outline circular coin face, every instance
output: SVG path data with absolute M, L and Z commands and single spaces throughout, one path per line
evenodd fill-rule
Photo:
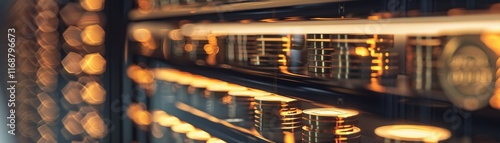
M 360 114 L 359 113 L 358 111 L 345 109 L 335 108 L 315 108 L 311 109 L 308 109 L 303 111 L 305 119 L 306 118 L 312 120 L 330 120 L 328 119 L 334 120 L 351 118 L 355 117 Z
M 279 102 L 286 103 L 291 102 L 298 101 L 298 100 L 282 96 L 274 95 L 270 96 L 261 96 L 255 97 L 256 102 L 264 103 L 267 102 L 273 103 L 275 102 Z
M 439 63 L 442 65 L 439 69 L 439 81 L 449 100 L 457 106 L 470 111 L 477 110 L 487 105 L 490 98 L 493 94 L 494 86 L 496 79 L 496 63 L 498 56 L 482 43 L 477 36 L 461 36 L 450 39 L 444 48 L 442 55 L 440 56 Z
M 450 131 L 447 130 L 442 128 L 430 126 L 414 125 L 388 125 L 390 126 L 385 126 L 379 127 L 375 129 L 375 134 L 382 138 L 403 141 L 428 142 L 436 142 L 448 139 L 451 135 Z

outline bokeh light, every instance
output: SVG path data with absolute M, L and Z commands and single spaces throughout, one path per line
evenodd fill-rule
M 104 102 L 106 98 L 106 91 L 99 83 L 95 82 L 90 82 L 86 84 L 82 90 L 80 90 L 80 94 L 82 95 L 82 99 L 89 104 L 100 104 Z
M 71 104 L 78 104 L 82 102 L 83 100 L 81 95 L 80 92 L 84 87 L 82 84 L 74 81 L 69 81 L 67 84 L 61 91 L 65 99 Z
M 84 43 L 90 45 L 95 46 L 103 44 L 104 40 L 105 32 L 99 25 L 90 25 L 86 27 L 85 28 L 81 34 L 82 40 Z
M 76 25 L 80 19 L 81 16 L 83 15 L 84 11 L 79 4 L 73 3 L 68 3 L 60 10 L 59 14 L 61 18 L 66 25 Z
M 57 28 L 59 23 L 59 21 L 56 14 L 51 11 L 45 11 L 41 12 L 36 16 L 35 21 L 39 29 L 40 30 L 44 32 L 53 32 L 58 29 Z
M 152 35 L 150 31 L 146 29 L 142 28 L 134 30 L 133 35 L 133 37 L 136 41 L 141 42 L 147 42 L 152 39 Z
M 82 16 L 78 22 L 78 27 L 82 27 L 83 28 L 89 25 L 93 25 L 97 24 L 102 25 L 104 24 L 104 20 L 105 20 L 100 13 L 92 12 L 85 12 Z
M 84 130 L 91 136 L 89 137 L 98 138 L 102 138 L 106 135 L 107 131 L 107 128 L 103 120 L 100 115 L 96 112 L 91 112 L 87 114 L 86 114 L 84 118 L 81 121 L 81 125 L 82 123 Z
M 66 116 L 62 119 L 62 122 L 64 126 L 69 133 L 73 135 L 77 135 L 82 133 L 83 132 L 83 128 L 80 122 L 83 118 L 83 117 L 80 113 L 72 111 L 69 111 Z
M 72 26 L 70 26 L 64 31 L 62 35 L 67 44 L 74 47 L 82 45 L 82 41 L 81 36 L 80 37 L 82 31 L 78 27 Z
M 53 130 L 49 125 L 45 124 L 41 126 L 37 129 L 41 136 L 41 139 L 46 142 L 56 142 L 57 137 Z
M 66 56 L 61 62 L 61 63 L 66 71 L 71 74 L 78 74 L 82 72 L 81 65 L 80 67 L 80 62 L 83 58 L 82 56 L 76 53 L 72 52 L 71 52 L 66 55 Z
M 88 54 L 84 56 L 80 62 L 80 66 L 83 72 L 93 75 L 98 74 L 103 74 L 106 68 L 106 60 L 98 53 L 91 53 L 93 54 Z
M 40 101 L 41 104 L 38 106 L 37 110 L 41 118 L 46 122 L 52 122 L 56 120 L 59 116 L 59 108 L 57 104 L 47 93 L 43 92 L 37 95 L 37 96 Z
M 80 4 L 85 10 L 90 11 L 99 11 L 103 9 L 104 5 L 104 0 L 80 0 Z

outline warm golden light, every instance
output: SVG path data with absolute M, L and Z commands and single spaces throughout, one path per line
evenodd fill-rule
M 180 30 L 181 29 L 174 29 L 176 30 L 171 30 L 169 33 L 170 40 L 171 39 L 177 41 L 182 40 L 183 38 L 183 36 Z
M 82 90 L 80 90 L 80 94 L 82 95 L 82 99 L 86 102 L 90 104 L 101 104 L 105 101 L 106 97 L 106 91 L 99 83 L 95 82 L 88 82 Z
M 72 111 L 70 111 L 62 120 L 62 122 L 64 126 L 69 133 L 73 135 L 77 135 L 82 133 L 83 132 L 83 128 L 80 122 L 83 118 L 83 117 L 80 113 Z
M 181 72 L 175 69 L 165 68 L 159 68 L 157 69 L 153 69 L 152 71 L 154 75 L 154 77 L 160 80 L 164 80 L 170 82 L 171 82 L 175 81 L 176 75 L 180 73 Z M 138 66 L 134 65 L 131 65 L 127 71 L 128 74 L 130 69 L 130 72 L 132 72 L 132 70 L 136 70 Z M 130 74 L 129 76 L 131 76 Z M 132 67 L 133 66 L 135 67 Z
M 71 52 L 66 55 L 66 56 L 61 62 L 61 63 L 63 67 L 68 73 L 73 74 L 78 74 L 82 72 L 81 66 L 80 65 L 80 61 L 84 58 L 81 55 L 73 52 Z
M 160 117 L 158 121 L 158 124 L 165 127 L 170 127 L 174 125 L 181 124 L 181 122 L 177 117 L 171 116 L 162 116 L 164 117 Z
M 101 14 L 102 13 L 91 12 L 87 12 L 82 15 L 82 16 L 79 20 L 77 25 L 79 26 L 77 27 L 83 27 L 81 28 L 88 26 L 88 25 L 103 24 L 103 18 Z
M 42 11 L 44 12 L 40 12 L 35 18 L 35 21 L 38 26 L 38 30 L 39 29 L 44 32 L 52 32 L 56 31 L 59 23 L 59 21 L 56 14 L 50 11 Z
M 73 81 L 69 81 L 67 84 L 61 91 L 65 99 L 71 104 L 78 104 L 82 102 L 83 100 L 81 95 L 80 92 L 84 87 L 81 83 Z
M 101 11 L 103 8 L 104 4 L 104 0 L 80 0 L 80 4 L 85 10 L 90 11 Z
M 150 125 L 152 121 L 151 114 L 150 112 L 143 110 L 139 111 L 138 111 L 135 116 L 137 117 L 134 117 L 135 120 L 138 125 Z
M 150 31 L 147 29 L 142 28 L 134 30 L 133 35 L 133 37 L 136 41 L 141 42 L 147 42 L 151 40 L 152 40 L 152 35 Z
M 370 53 L 367 48 L 363 47 L 356 47 L 355 50 L 355 54 L 361 56 L 369 56 L 370 54 Z
M 86 27 L 85 28 L 81 34 L 82 41 L 86 44 L 94 46 L 97 46 L 103 44 L 104 40 L 105 32 L 99 25 L 90 25 Z
M 84 11 L 80 6 L 79 4 L 73 3 L 68 3 L 59 11 L 59 15 L 66 25 L 76 25 L 80 19 L 80 18 L 84 12 Z
M 59 108 L 56 102 L 46 93 L 41 93 L 37 95 L 37 96 L 40 101 L 41 104 L 38 106 L 37 110 L 41 118 L 46 122 L 52 122 L 56 120 L 59 116 Z
M 211 135 L 208 133 L 204 131 L 198 129 L 187 133 L 186 136 L 190 139 L 194 140 L 198 140 L 205 141 L 211 138 Z
M 155 7 L 155 1 L 151 0 L 137 0 L 138 8 L 139 12 L 146 13 L 151 12 Z
M 226 142 L 218 138 L 210 138 L 209 141 L 208 139 L 206 143 L 226 143 Z
M 207 90 L 210 91 L 226 92 L 231 91 L 243 90 L 247 90 L 248 88 L 242 86 L 226 83 L 222 82 L 224 83 L 214 84 L 212 84 L 208 86 L 207 85 Z
M 496 94 L 490 98 L 489 102 L 491 107 L 496 109 L 500 110 L 500 94 Z
M 194 48 L 195 47 L 191 44 L 185 44 L 184 49 L 186 52 L 191 52 Z
M 448 139 L 451 135 L 451 134 L 448 130 L 441 128 L 431 126 L 413 125 L 388 125 L 390 126 L 385 126 L 379 127 L 375 129 L 375 134 L 376 134 L 381 137 L 388 139 L 403 141 L 428 142 L 434 142 L 436 143 L 440 141 Z
M 82 32 L 79 28 L 74 26 L 70 26 L 64 31 L 62 35 L 67 44 L 74 47 L 79 46 L 82 44 L 81 33 Z
M 190 124 L 186 123 L 180 123 L 182 124 L 177 124 L 172 126 L 172 131 L 173 131 L 177 133 L 185 133 L 195 130 L 195 127 Z
M 136 120 L 135 118 L 137 117 L 137 113 L 138 113 L 143 110 L 144 110 L 144 108 L 142 104 L 135 103 L 131 103 L 127 109 L 127 114 L 130 119 L 134 121 Z
M 84 129 L 91 137 L 96 138 L 102 138 L 106 135 L 107 131 L 106 125 L 100 115 L 96 112 L 89 112 L 91 113 L 87 113 L 83 119 L 81 120 L 81 124 L 82 124 Z
M 43 139 L 48 142 L 55 142 L 57 137 L 56 136 L 56 135 L 49 125 L 45 124 L 43 125 L 39 127 L 38 126 L 38 131 Z
M 487 46 L 494 52 L 498 55 L 500 55 L 500 42 L 497 41 L 500 41 L 500 28 L 499 30 L 493 31 L 494 30 L 488 31 L 486 31 L 481 34 L 481 41 Z
M 83 72 L 93 75 L 100 74 L 104 73 L 104 72 L 106 68 L 106 60 L 98 53 L 91 53 L 93 54 L 88 54 L 84 56 L 80 62 L 80 66 Z
M 271 95 L 269 96 L 261 96 L 255 97 L 255 100 L 270 101 L 284 102 L 288 102 L 297 101 L 296 99 L 286 97 L 277 95 Z

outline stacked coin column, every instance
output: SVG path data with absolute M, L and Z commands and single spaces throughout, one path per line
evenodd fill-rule
M 331 35 L 329 34 L 308 34 L 306 38 L 307 50 L 307 65 L 308 71 L 310 75 L 316 75 L 320 77 L 329 77 L 330 74 L 332 69 L 332 55 L 334 51 L 334 49 L 331 40 Z
M 417 90 L 421 90 L 428 91 L 432 89 L 437 89 L 440 87 L 438 79 L 437 70 L 437 64 L 442 50 L 442 40 L 440 37 L 422 36 L 415 37 L 411 37 L 408 39 L 407 56 L 407 72 L 412 74 L 413 87 Z
M 189 87 L 188 86 L 189 104 L 193 107 L 199 109 L 197 110 L 205 111 L 206 103 L 206 99 L 205 101 L 204 94 L 206 89 L 208 85 L 214 84 L 223 83 L 222 81 L 210 80 L 212 79 L 204 78 L 200 78 L 191 81 Z
M 302 134 L 302 142 L 305 143 L 360 143 L 360 133 L 361 129 L 355 126 L 358 121 L 358 112 L 353 110 L 349 110 L 336 108 L 316 108 L 312 109 L 308 109 L 303 111 L 303 122 L 304 124 Z
M 255 47 L 256 48 L 257 47 L 256 36 L 242 35 L 228 35 L 227 38 L 226 54 L 227 60 L 228 63 L 234 65 L 246 65 L 249 61 L 249 55 L 253 55 L 257 54 Z
M 300 139 L 301 128 L 302 124 L 301 120 L 302 112 L 299 108 L 302 104 L 298 100 L 276 95 L 271 95 L 267 96 L 263 96 L 255 97 L 255 126 L 258 132 L 264 137 L 271 140 L 278 142 L 294 142 Z
M 218 84 L 212 84 L 207 87 L 204 94 L 206 102 L 206 112 L 215 117 L 221 119 L 228 119 L 229 117 L 229 106 L 231 102 L 231 100 L 230 96 L 227 96 L 229 91 L 247 90 L 247 88 L 245 87 L 240 86 L 232 84 L 225 83 L 222 83 Z
M 334 79 L 365 79 L 370 78 L 371 74 L 371 60 L 370 53 L 366 47 L 362 46 L 356 46 L 356 44 L 361 43 L 366 44 L 366 41 L 362 39 L 363 40 L 356 39 L 357 36 L 353 35 L 335 35 L 332 41 L 334 41 L 335 52 L 333 53 L 332 60 L 332 73 Z
M 181 72 L 183 73 L 177 74 L 178 78 L 176 78 L 176 82 L 174 85 L 173 90 L 176 97 L 176 101 L 186 103 L 188 103 L 188 91 L 189 83 L 193 80 L 195 80 L 193 75 L 189 74 L 191 73 Z
M 256 53 L 257 54 L 250 55 L 250 65 L 252 65 L 261 68 L 266 68 L 274 69 L 280 66 L 286 65 L 287 61 L 286 56 L 286 50 L 288 45 L 288 51 L 289 49 L 290 43 L 290 39 L 282 35 L 261 35 L 257 37 L 256 42 L 257 42 L 256 47 L 247 47 L 249 52 L 250 51 L 255 51 Z
M 231 100 L 230 104 L 229 105 L 229 118 L 234 119 L 241 120 L 241 126 L 245 128 L 249 128 L 253 127 L 254 115 L 254 106 L 255 102 L 254 97 L 267 96 L 272 94 L 270 93 L 261 91 L 247 90 L 240 90 L 236 91 L 229 91 L 227 96 L 230 96 L 224 98 L 230 98 Z

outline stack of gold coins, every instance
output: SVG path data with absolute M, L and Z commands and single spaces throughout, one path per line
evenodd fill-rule
M 300 109 L 300 101 L 290 98 L 282 96 L 274 95 L 267 96 L 263 96 L 255 97 L 255 113 L 254 117 L 256 130 L 263 135 L 262 136 L 268 139 L 279 142 L 283 142 L 291 137 L 293 141 L 294 140 L 299 138 L 302 124 L 301 120 L 302 112 Z
M 204 143 L 211 138 L 211 135 L 208 133 L 202 130 L 198 129 L 192 131 L 187 133 L 186 135 L 188 139 L 185 143 Z
M 270 93 L 261 91 L 247 90 L 236 90 L 232 91 L 228 91 L 228 97 L 225 97 L 231 99 L 231 102 L 229 106 L 229 117 L 232 118 L 244 119 L 245 120 L 253 119 L 254 111 L 254 106 L 255 102 L 254 97 L 266 96 L 272 94 Z
M 356 127 L 358 119 L 359 112 L 352 110 L 343 109 L 335 108 L 314 108 L 312 109 L 308 109 L 303 111 L 303 122 L 304 124 L 302 134 L 302 141 L 308 143 L 326 143 L 330 142 L 343 143 L 360 143 L 360 128 Z
M 379 137 L 378 142 L 383 143 L 423 143 L 421 142 L 430 143 L 437 143 L 446 140 L 451 137 L 451 133 L 447 130 L 442 128 L 430 126 L 418 125 L 387 125 L 389 126 L 384 126 L 376 128 L 374 132 Z
M 172 90 L 174 86 L 176 78 L 179 77 L 176 75 L 180 73 L 180 71 L 173 69 L 165 68 L 161 68 L 163 69 L 158 69 L 152 70 L 154 74 L 154 76 L 157 81 L 157 88 L 156 92 L 155 97 L 162 97 L 157 101 L 162 101 L 167 103 L 171 103 L 175 102 L 175 95 Z M 167 105 L 168 104 L 164 104 L 160 105 L 163 106 Z M 164 107 L 159 108 L 164 109 Z
M 205 111 L 213 116 L 218 118 L 221 119 L 228 119 L 229 117 L 229 106 L 231 102 L 231 99 L 227 96 L 229 91 L 247 90 L 247 88 L 245 87 L 233 84 L 223 83 L 220 83 L 216 84 L 212 84 L 208 86 L 207 86 L 206 90 L 204 94 L 206 102 L 206 106 Z
M 328 77 L 331 72 L 332 68 L 332 55 L 334 51 L 333 42 L 332 44 L 331 38 L 331 34 L 308 34 L 306 38 L 307 50 L 307 64 L 308 72 L 312 75 L 317 75 L 320 77 Z M 323 76 L 319 76 L 323 74 L 325 74 Z
M 351 35 L 339 34 L 332 37 L 332 41 L 335 48 L 332 54 L 332 77 L 335 79 L 366 79 L 370 78 L 371 74 L 371 65 L 372 59 L 371 54 L 368 48 L 369 45 L 366 42 L 369 38 L 360 37 L 360 35 Z
M 411 76 L 412 84 L 413 88 L 417 90 L 425 90 L 440 89 L 441 85 L 437 73 L 439 68 L 437 63 L 439 63 L 439 58 L 444 58 L 442 55 L 444 37 L 426 36 L 417 36 L 415 37 L 409 37 L 407 42 L 408 44 L 406 52 L 407 52 L 406 60 L 407 70 Z
M 200 78 L 198 79 L 193 80 L 190 82 L 190 86 L 188 88 L 189 104 L 193 107 L 197 108 L 198 110 L 205 111 L 206 103 L 206 101 L 204 97 L 204 93 L 207 87 L 212 84 L 219 84 L 224 83 L 224 82 L 213 79 L 204 78 Z
M 287 64 L 286 52 L 291 49 L 286 49 L 287 44 L 289 47 L 290 43 L 290 39 L 282 35 L 258 35 L 256 41 L 257 42 L 255 47 L 249 47 L 248 51 L 251 51 L 251 53 L 255 53 L 257 54 L 252 54 L 249 56 L 250 60 L 250 65 L 256 66 L 259 67 L 274 67 L 283 66 Z
M 184 143 L 187 138 L 186 133 L 190 132 L 195 130 L 195 127 L 188 123 L 182 122 L 182 123 L 174 125 L 171 128 L 173 132 L 172 135 L 174 142 L 175 143 Z

